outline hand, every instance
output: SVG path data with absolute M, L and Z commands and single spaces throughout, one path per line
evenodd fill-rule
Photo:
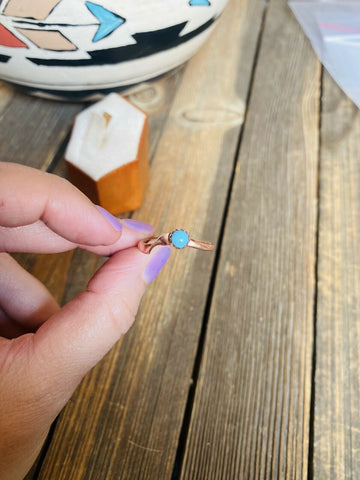
M 120 222 L 109 214 L 95 206 L 66 180 L 26 167 L 0 162 L 0 253 L 0 294 L 0 480 L 15 480 L 23 478 L 37 457 L 52 422 L 64 406 L 83 377 L 107 352 L 117 340 L 132 324 L 147 283 L 154 279 L 168 259 L 170 252 L 169 247 L 159 247 L 149 255 L 142 254 L 136 247 L 137 241 L 153 233 L 149 225 L 125 220 Z M 79 246 L 93 252 L 111 257 L 90 281 L 86 290 L 61 309 L 43 285 L 20 267 L 6 252 L 32 252 L 43 253 L 65 251 Z

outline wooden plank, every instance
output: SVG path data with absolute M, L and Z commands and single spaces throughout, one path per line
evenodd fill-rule
M 67 252 L 57 255 L 13 254 L 16 260 L 28 271 L 45 284 L 58 302 L 64 304 L 85 288 L 88 281 L 104 260 L 88 252 L 77 249 L 73 252 Z M 57 156 L 57 162 L 50 166 L 53 173 L 63 177 L 67 176 L 65 163 L 62 154 L 64 149 L 62 143 L 69 133 L 75 114 L 82 108 L 83 104 L 67 106 L 58 102 L 42 102 L 40 111 L 35 105 L 40 101 L 34 97 L 28 97 L 27 101 L 31 104 L 35 119 L 42 110 L 47 119 L 50 114 L 45 112 L 48 108 L 56 118 L 56 110 L 61 109 L 58 113 L 58 121 L 61 127 L 60 135 L 50 143 L 46 141 L 37 146 L 41 152 L 38 157 L 32 154 L 26 160 L 14 158 L 9 160 L 21 163 L 26 163 L 30 166 L 46 170 Z M 149 86 L 145 85 L 130 94 L 130 100 L 146 111 L 150 116 L 149 122 L 150 142 L 150 155 L 154 153 L 173 98 L 178 84 L 181 79 L 183 68 L 180 68 Z M 7 118 L 13 118 L 19 115 L 20 111 L 12 112 L 20 107 L 16 102 L 15 107 L 11 100 L 18 95 L 16 91 L 8 85 L 0 83 L 0 110 L 8 109 Z M 28 123 L 23 122 L 21 129 L 14 132 L 14 141 L 16 145 L 17 151 L 28 151 L 28 137 L 19 134 Z M 29 480 L 35 478 L 44 453 L 43 452 L 25 479 Z M 6 159 L 2 149 L 8 147 L 4 144 L 0 144 L 1 158 Z M 43 129 L 43 124 L 39 124 L 39 129 Z
M 85 104 L 49 101 L 20 93 L 4 83 L 0 83 L 0 147 L 1 161 L 6 161 L 18 163 L 46 171 L 69 134 L 75 116 Z M 152 85 L 146 85 L 129 95 L 130 100 L 151 115 L 149 129 L 151 137 L 150 153 L 153 154 L 163 127 L 175 89 L 182 76 L 182 69 L 180 68 Z M 66 172 L 63 162 L 59 168 L 56 164 L 54 173 L 66 177 Z
M 146 112 L 149 116 L 149 131 L 150 145 L 149 152 L 151 161 L 155 153 L 169 113 L 170 107 L 174 98 L 176 90 L 182 79 L 184 67 L 180 66 L 172 72 L 168 74 L 163 78 L 151 84 L 143 86 L 127 96 L 130 101 Z
M 62 256 L 53 255 L 43 256 L 32 254 L 14 254 L 15 259 L 27 270 L 42 281 L 50 290 L 58 300 L 65 303 L 83 289 L 99 263 L 94 260 L 94 256 L 89 253 L 76 251 L 72 260 L 64 262 Z M 182 68 L 175 71 L 149 86 L 145 85 L 130 95 L 130 100 L 149 114 L 150 155 L 154 153 L 173 98 L 176 90 L 176 86 L 180 82 L 182 74 Z M 32 156 L 28 158 L 28 165 L 45 171 L 54 158 L 58 157 L 51 169 L 52 173 L 67 178 L 66 164 L 62 155 L 64 149 L 62 143 L 64 137 L 68 136 L 76 113 L 83 108 L 84 104 L 73 105 L 64 118 L 61 112 L 58 118 L 65 122 L 62 126 L 63 135 L 59 137 L 55 145 L 45 144 L 40 145 L 43 149 L 41 157 L 49 160 L 41 164 L 38 157 Z M 0 110 L 2 105 L 8 104 L 10 100 L 16 93 L 12 88 L 0 83 Z M 16 142 L 18 149 L 26 151 L 27 147 L 27 139 L 17 133 Z M 58 109 L 62 110 L 62 104 L 58 102 L 53 102 L 42 106 L 52 111 Z M 62 282 L 54 281 L 54 275 L 47 275 L 47 271 L 58 273 L 58 268 L 62 279 L 67 282 L 66 286 Z M 66 280 L 64 276 L 64 268 L 71 268 Z M 38 99 L 30 97 L 30 102 L 37 103 Z M 2 144 L 0 150 L 0 156 L 2 159 Z M 8 107 L 12 112 L 12 105 Z
M 289 11 L 285 0 L 271 0 L 268 7 L 264 30 L 229 210 L 202 360 L 195 396 L 181 479 L 306 479 L 308 474 L 307 461 L 308 457 L 312 362 L 315 254 L 316 233 L 318 122 L 320 67 L 303 33 Z
M 314 479 L 360 479 L 360 358 L 359 352 L 360 332 L 359 314 L 360 310 L 360 255 L 359 251 L 360 235 L 359 198 L 360 166 L 359 162 L 360 152 L 359 140 L 360 130 L 360 117 L 358 109 L 340 90 L 326 73 L 324 83 L 323 96 L 320 198 L 317 325 L 316 347 L 315 402 L 314 440 Z
M 173 71 L 155 82 L 151 82 L 138 87 L 134 92 L 124 95 L 129 101 L 143 110 L 149 115 L 149 151 L 150 161 L 152 160 L 160 138 L 178 85 L 181 81 L 183 70 L 183 66 Z M 57 163 L 52 167 L 52 173 L 62 177 L 67 177 L 66 165 L 62 154 Z M 125 214 L 121 217 L 129 216 L 131 214 Z
M 52 161 L 59 148 L 66 138 L 73 122 L 74 115 L 82 108 L 80 104 L 75 104 L 50 101 L 30 96 L 14 91 L 9 87 L 1 87 L 0 92 L 0 160 L 18 163 L 46 170 Z
M 39 474 L 38 479 L 153 478 L 170 479 L 185 407 L 214 257 L 194 251 L 174 252 L 172 263 L 150 288 L 144 300 L 135 326 L 84 380 L 65 409 L 56 426 L 54 437 Z M 181 226 L 190 230 L 195 237 L 216 240 L 219 231 L 246 101 L 256 43 L 264 6 L 262 1 L 251 2 L 232 0 L 213 35 L 198 55 L 188 64 L 171 110 L 152 165 L 151 181 L 144 206 L 136 213 L 135 217 L 155 224 L 160 232 Z M 240 69 L 242 75 L 240 83 L 236 78 Z
M 67 252 L 57 255 L 14 254 L 15 259 L 27 270 L 46 285 L 57 301 L 64 304 L 85 288 L 87 283 L 98 267 L 104 261 L 86 251 L 76 250 L 72 252 Z M 83 104 L 74 105 L 64 104 L 57 102 L 40 102 L 42 108 L 38 108 L 39 99 L 32 97 L 26 97 L 30 105 L 35 119 L 43 112 L 48 109 L 52 111 L 54 118 L 58 116 L 58 121 L 61 126 L 58 138 L 36 145 L 41 153 L 38 157 L 34 154 L 28 156 L 25 162 L 22 157 L 11 158 L 7 160 L 25 164 L 46 171 L 57 155 L 58 161 L 52 167 L 53 173 L 63 177 L 67 176 L 64 159 L 59 154 L 59 148 L 63 151 L 63 141 L 69 133 L 75 114 L 82 108 Z M 183 67 L 179 69 L 150 85 L 145 85 L 133 92 L 129 99 L 149 114 L 150 153 L 151 157 L 155 150 L 178 84 L 181 80 Z M 11 102 L 18 94 L 13 88 L 0 82 L 0 111 L 7 109 L 6 119 L 16 119 L 20 114 L 18 103 Z M 28 124 L 24 121 L 20 129 L 14 133 L 14 139 L 17 151 L 26 152 L 29 147 L 28 136 L 19 135 Z M 36 473 L 42 458 L 43 452 L 26 478 L 29 480 L 36 477 Z M 6 160 L 3 148 L 7 146 L 3 143 L 1 147 L 1 158 Z M 38 129 L 43 129 L 43 124 L 39 123 Z M 44 116 L 49 119 L 49 111 Z M 55 111 L 59 109 L 58 115 Z
M 58 301 L 64 304 L 85 288 L 88 281 L 102 261 L 88 252 L 78 250 L 58 255 L 14 254 L 15 259 L 27 270 L 44 283 Z M 144 85 L 131 95 L 129 99 L 149 114 L 150 155 L 154 152 L 176 90 L 176 86 L 180 82 L 182 74 L 182 68 L 175 71 L 149 86 Z M 43 155 L 52 161 L 55 155 L 59 157 L 57 163 L 53 164 L 52 173 L 62 177 L 67 177 L 66 165 L 63 157 L 58 155 L 59 151 L 49 151 L 49 145 L 43 145 Z M 0 83 L 0 106 L 7 104 L 16 93 L 12 88 Z M 29 160 L 29 166 L 46 170 L 48 163 L 36 165 L 38 160 L 32 156 Z M 16 142 L 20 148 L 27 150 L 27 139 L 17 134 Z M 58 108 L 62 109 L 62 104 L 54 102 L 43 107 L 53 110 Z M 84 107 L 82 103 L 75 106 L 75 113 Z M 68 130 L 73 122 L 73 118 L 67 128 L 63 126 L 64 132 Z M 62 150 L 62 140 L 55 145 Z M 30 102 L 37 102 L 36 98 L 30 97 Z M 9 106 L 10 112 L 13 107 Z
M 8 85 L 7 84 L 0 81 L 0 112 L 4 109 L 14 95 L 14 90 Z
M 83 250 L 78 249 L 74 251 L 56 255 L 13 254 L 17 261 L 27 270 L 46 285 L 58 302 L 64 304 L 85 289 L 90 278 L 105 260 Z M 129 95 L 129 99 L 149 114 L 149 132 L 150 140 L 149 149 L 151 158 L 157 145 L 178 85 L 181 80 L 183 68 L 180 68 L 161 79 L 149 85 L 144 85 Z M 63 177 L 67 176 L 66 166 L 62 155 L 57 153 L 58 161 L 52 167 L 52 173 Z M 35 479 L 47 449 L 46 444 L 33 467 L 26 477 L 26 480 Z M 53 436 L 51 431 L 47 443 Z

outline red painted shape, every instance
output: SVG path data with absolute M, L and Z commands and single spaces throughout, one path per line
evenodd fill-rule
M 28 46 L 2 25 L 0 23 L 0 45 L 8 47 L 21 48 L 28 48 Z

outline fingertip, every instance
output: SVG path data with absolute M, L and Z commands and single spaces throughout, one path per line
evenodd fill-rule
M 113 215 L 105 209 L 102 207 L 98 205 L 95 206 L 95 207 L 102 216 L 102 217 L 106 219 L 116 231 L 122 231 L 122 227 L 123 228 L 119 220 Z
M 83 245 L 83 247 L 92 252 L 103 256 L 111 256 L 120 251 L 136 246 L 140 240 L 147 238 L 152 235 L 155 229 L 152 225 L 132 219 L 115 219 L 122 224 L 121 236 L 120 234 L 116 241 L 110 244 L 106 245 L 90 246 L 92 245 Z
M 96 212 L 97 211 L 99 215 L 100 213 L 102 224 L 104 220 L 106 221 L 105 225 L 106 231 L 103 231 L 104 237 L 108 241 L 103 241 L 100 245 L 107 246 L 112 245 L 118 241 L 121 236 L 123 231 L 123 227 L 119 220 L 113 215 L 105 209 L 99 205 L 95 205 Z
M 90 281 L 86 290 L 66 305 L 50 319 L 36 332 L 37 348 L 43 351 L 37 358 L 49 358 L 49 363 L 42 362 L 40 368 L 57 372 L 57 380 L 62 375 L 69 385 L 69 375 L 76 380 L 87 372 L 98 361 L 106 354 L 119 337 L 129 329 L 134 321 L 138 307 L 147 284 L 154 280 L 160 272 L 169 258 L 171 250 L 169 246 L 158 246 L 147 256 L 134 247 L 116 253 L 101 267 Z
M 143 278 L 147 284 L 152 282 L 156 278 L 167 262 L 170 256 L 171 252 L 171 248 L 168 246 L 161 246 L 156 248 L 151 252 L 150 256 L 150 260 L 147 264 L 142 274 Z
M 153 226 L 147 223 L 133 219 L 126 218 L 122 220 L 122 223 L 129 229 L 138 233 L 146 235 L 149 235 L 153 233 L 155 229 Z

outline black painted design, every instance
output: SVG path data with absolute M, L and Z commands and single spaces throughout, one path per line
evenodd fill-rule
M 0 54 L 0 63 L 7 63 L 10 59 L 12 57 Z
M 15 25 L 20 25 L 22 24 L 29 25 L 37 27 L 48 27 L 52 28 L 57 27 L 77 27 L 82 26 L 80 27 L 89 26 L 96 26 L 100 25 L 97 23 L 93 23 L 81 25 L 77 24 L 61 23 L 47 23 L 35 21 L 19 20 L 17 19 L 13 21 Z
M 83 66 L 95 66 L 115 64 L 125 61 L 133 60 L 145 57 L 171 49 L 184 43 L 195 37 L 207 29 L 216 21 L 217 17 L 214 17 L 196 29 L 180 37 L 181 32 L 188 22 L 185 22 L 159 30 L 134 34 L 133 37 L 137 43 L 129 45 L 102 50 L 97 50 L 86 52 L 92 57 L 89 59 L 53 59 L 27 58 L 32 62 L 38 65 L 55 66 L 68 66 L 72 67 Z

